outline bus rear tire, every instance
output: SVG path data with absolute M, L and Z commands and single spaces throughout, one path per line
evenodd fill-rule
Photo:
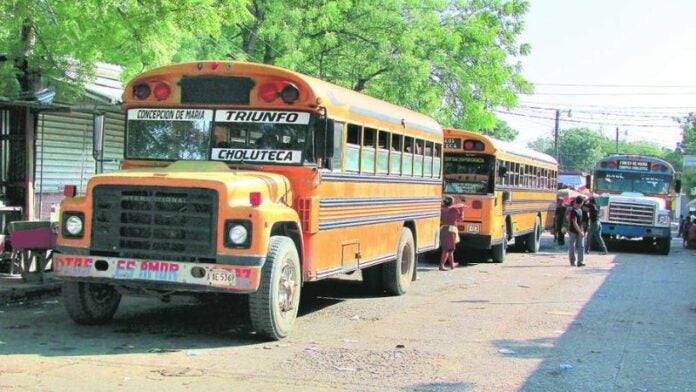
M 503 234 L 502 243 L 498 244 L 492 246 L 491 251 L 492 261 L 495 263 L 503 263 L 506 256 L 508 243 L 507 224 L 507 220 L 503 227 Z
M 395 261 L 385 264 L 383 269 L 384 287 L 388 294 L 399 296 L 405 294 L 409 288 L 415 271 L 416 253 L 415 245 L 412 233 L 410 229 L 403 227 L 397 249 Z
M 249 311 L 252 327 L 259 337 L 275 340 L 279 340 L 287 336 L 292 329 L 299 308 L 301 285 L 301 272 L 298 252 L 293 241 L 287 237 L 273 235 L 270 239 L 267 257 L 261 272 L 260 284 L 257 291 L 249 295 Z
M 541 225 L 540 218 L 536 217 L 535 221 L 535 225 L 533 231 L 527 235 L 526 244 L 527 251 L 530 253 L 538 253 L 540 248 Z
M 503 239 L 503 242 L 499 244 L 495 245 L 493 245 L 491 249 L 492 261 L 495 263 L 500 263 L 504 262 L 506 254 L 507 248 L 505 239 Z
M 97 325 L 106 323 L 112 320 L 114 315 L 118 308 L 122 296 L 112 285 L 105 284 L 78 282 L 69 281 L 71 282 L 64 282 L 61 289 L 64 305 L 68 314 L 77 324 L 86 325 Z

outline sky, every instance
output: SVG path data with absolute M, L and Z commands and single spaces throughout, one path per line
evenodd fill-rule
M 530 0 L 530 9 L 525 18 L 525 29 L 518 42 L 532 44 L 531 54 L 521 58 L 524 77 L 535 85 L 533 95 L 520 95 L 518 106 L 510 109 L 501 108 L 497 113 L 498 117 L 520 132 L 517 140 L 526 143 L 539 137 L 553 135 L 555 111 L 560 109 L 560 129 L 586 127 L 599 130 L 614 140 L 619 127 L 619 139 L 632 141 L 647 140 L 672 149 L 681 139 L 681 130 L 673 117 L 685 116 L 696 108 L 696 1 L 690 0 L 603 0 Z

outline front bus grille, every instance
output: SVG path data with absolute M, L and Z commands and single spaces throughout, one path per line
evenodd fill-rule
M 609 205 L 609 222 L 616 223 L 621 223 L 639 225 L 654 225 L 655 206 L 651 205 L 640 204 L 624 202 L 611 202 Z
M 208 189 L 102 185 L 94 188 L 93 197 L 93 211 L 91 251 L 96 255 L 190 262 L 214 262 L 216 250 L 216 231 L 218 196 L 216 191 Z

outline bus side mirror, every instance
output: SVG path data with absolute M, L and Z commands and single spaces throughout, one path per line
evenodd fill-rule
M 587 189 L 591 189 L 592 187 L 592 176 L 590 175 L 586 175 L 585 178 L 585 186 Z
M 102 160 L 103 156 L 104 134 L 104 114 L 95 114 L 93 118 L 93 158 L 98 161 Z
M 503 203 L 509 202 L 511 198 L 511 196 L 510 191 L 503 191 L 502 194 L 502 199 Z
M 681 192 L 682 183 L 681 180 L 676 180 L 675 185 L 675 191 L 677 194 Z
M 333 158 L 334 148 L 334 130 L 335 120 L 326 118 L 316 127 L 315 136 L 316 156 L 326 158 L 327 160 Z

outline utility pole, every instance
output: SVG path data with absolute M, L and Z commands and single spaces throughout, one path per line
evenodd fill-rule
M 615 140 L 616 146 L 616 152 L 618 155 L 619 151 L 619 127 L 616 127 L 616 142 Z
M 554 137 L 554 141 L 555 155 L 556 161 L 559 161 L 559 147 L 558 143 L 559 125 L 560 110 L 558 109 L 557 108 L 555 115 L 555 124 Z

